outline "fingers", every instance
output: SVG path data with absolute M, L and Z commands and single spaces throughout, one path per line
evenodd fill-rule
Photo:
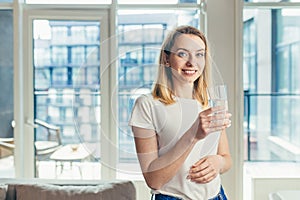
M 194 168 L 193 171 L 190 172 L 187 178 L 191 181 L 193 182 L 200 183 L 207 183 L 214 179 L 217 175 L 218 173 L 216 169 L 215 169 L 211 166 L 206 166 L 206 167 L 200 170 L 198 168 Z
M 226 113 L 224 114 L 218 113 L 214 115 L 209 116 L 205 116 L 201 115 L 202 113 L 200 115 L 200 124 L 203 130 L 208 133 L 221 130 L 223 129 L 231 126 L 231 121 L 230 119 L 231 115 L 230 113 Z
M 218 174 L 213 172 L 215 171 L 212 170 L 210 171 L 208 172 L 210 173 L 207 173 L 204 175 L 198 177 L 194 177 L 190 178 L 190 181 L 197 183 L 199 183 L 200 185 L 200 183 L 204 184 L 202 183 L 207 183 L 213 180 L 217 175 Z M 200 172 L 199 174 L 201 174 Z
M 199 114 L 198 128 L 196 134 L 196 138 L 201 139 L 205 138 L 208 134 L 219 131 L 221 131 L 231 126 L 231 122 L 230 120 L 231 114 L 225 111 L 224 112 L 224 107 L 214 107 L 206 109 Z
M 224 119 L 220 120 L 212 121 L 208 124 L 210 125 L 205 129 L 206 133 L 207 136 L 210 133 L 212 133 L 225 130 L 225 129 L 230 127 L 231 125 L 231 120 L 227 119 Z
M 207 183 L 214 179 L 219 173 L 217 168 L 215 164 L 212 162 L 208 161 L 207 157 L 199 161 L 192 166 L 187 177 L 190 181 L 198 183 Z
M 227 112 L 225 107 L 223 106 L 217 106 L 215 107 L 211 107 L 201 112 L 200 115 L 205 116 L 212 115 L 220 112 L 224 113 Z
M 222 108 L 224 107 L 212 107 L 203 111 L 199 114 L 199 118 L 203 121 L 201 122 L 206 122 L 216 120 L 225 119 L 229 119 L 232 115 L 223 109 Z
M 217 128 L 221 127 L 221 129 L 226 128 L 231 126 L 231 120 L 227 119 L 220 119 L 218 120 L 213 120 L 209 122 L 208 128 Z

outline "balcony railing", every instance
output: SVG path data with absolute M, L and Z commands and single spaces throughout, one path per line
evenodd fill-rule
M 300 162 L 300 124 L 298 120 L 300 117 L 300 93 L 250 93 L 246 91 L 244 93 L 244 121 L 245 155 L 245 160 L 250 161 L 291 161 Z

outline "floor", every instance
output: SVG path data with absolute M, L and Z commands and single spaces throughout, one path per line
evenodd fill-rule
M 71 167 L 70 162 L 63 162 L 63 170 L 61 170 L 59 163 L 56 163 L 53 161 L 43 161 L 39 163 L 39 178 L 50 179 L 76 179 L 97 180 L 101 180 L 101 162 L 74 162 Z M 142 178 L 138 164 L 134 163 L 130 164 L 119 164 L 117 167 L 117 178 L 122 179 L 141 180 Z M 0 159 L 0 178 L 15 178 L 14 168 L 14 164 L 13 155 L 5 158 Z M 57 167 L 54 166 L 58 164 Z
M 101 179 L 100 173 L 101 171 L 101 166 L 99 163 L 91 162 L 77 163 L 73 163 L 73 166 L 70 166 L 70 163 L 64 163 L 62 172 L 59 166 L 55 169 L 55 164 L 57 164 L 53 161 L 43 161 L 39 163 L 39 178 L 52 179 L 54 178 L 59 179 L 86 179 L 90 180 L 95 179 Z M 11 178 L 15 177 L 13 156 L 11 156 L 4 158 L 0 159 L 0 177 L 3 178 Z M 83 173 L 80 173 L 80 169 L 81 171 Z
M 14 165 L 13 156 L 8 156 L 10 157 L 1 158 L 0 161 L 0 178 L 10 178 L 15 177 L 14 169 Z

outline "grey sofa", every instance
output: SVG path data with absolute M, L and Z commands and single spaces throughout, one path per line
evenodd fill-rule
M 71 180 L 61 180 L 25 179 L 0 179 L 0 200 L 136 200 L 136 192 L 134 184 L 130 181 L 122 180 L 100 181 Z

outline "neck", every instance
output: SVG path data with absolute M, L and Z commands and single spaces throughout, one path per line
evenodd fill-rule
M 175 96 L 183 98 L 192 99 L 193 99 L 193 84 L 189 83 L 183 84 L 182 83 L 178 85 L 175 82 L 174 84 L 174 90 Z

